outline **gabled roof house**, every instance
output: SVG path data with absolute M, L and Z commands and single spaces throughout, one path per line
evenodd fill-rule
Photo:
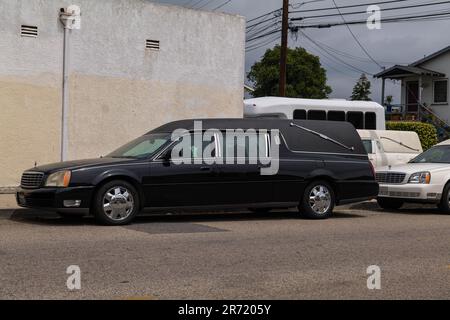
M 450 123 L 449 90 L 449 84 L 448 77 L 450 74 L 450 46 L 447 47 L 412 63 L 408 65 L 395 65 L 375 75 L 376 78 L 381 78 L 383 82 L 382 93 L 382 101 L 385 101 L 385 79 L 401 80 L 401 105 L 391 110 L 387 110 L 387 114 L 396 114 L 396 120 L 421 120 L 425 114 L 430 116 L 430 114 L 448 124 Z

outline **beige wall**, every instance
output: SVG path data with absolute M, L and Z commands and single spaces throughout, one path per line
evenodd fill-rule
M 61 117 L 60 108 L 60 90 L 45 83 L 41 85 L 28 83 L 19 79 L 7 77 L 0 77 L 0 106 L 1 110 L 0 121 L 0 186 L 14 186 L 19 184 L 21 171 L 34 166 L 34 163 L 41 164 L 58 161 L 60 149 L 59 141 Z
M 70 31 L 69 91 L 69 159 L 96 157 L 106 154 L 126 142 L 164 123 L 184 118 L 225 117 L 242 117 L 245 38 L 245 21 L 243 17 L 158 4 L 144 0 L 78 0 L 82 15 L 81 29 Z M 39 164 L 60 161 L 63 28 L 58 20 L 59 9 L 73 3 L 69 0 L 1 0 L 0 8 L 0 187 L 17 186 L 23 170 L 33 167 L 35 162 Z M 38 26 L 39 30 L 38 38 L 20 37 L 21 24 Z M 160 51 L 151 51 L 145 48 L 146 39 L 160 40 Z
M 242 117 L 242 95 L 233 91 L 214 86 L 165 83 L 151 80 L 132 80 L 108 77 L 90 76 L 77 74 L 70 77 L 69 158 L 74 159 L 105 155 L 126 142 L 143 134 L 165 123 L 179 119 L 194 118 L 225 117 Z

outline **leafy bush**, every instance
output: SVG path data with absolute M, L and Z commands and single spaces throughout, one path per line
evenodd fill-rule
M 421 142 L 424 151 L 435 145 L 438 141 L 436 128 L 432 125 L 428 123 L 416 122 L 386 122 L 386 130 L 409 131 L 413 131 L 417 133 Z

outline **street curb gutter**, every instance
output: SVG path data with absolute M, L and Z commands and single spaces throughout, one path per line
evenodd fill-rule
M 0 194 L 14 194 L 17 188 L 18 187 L 0 187 Z

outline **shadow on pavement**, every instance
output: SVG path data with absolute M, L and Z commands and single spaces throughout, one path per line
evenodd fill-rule
M 351 205 L 348 208 L 352 210 L 358 210 L 376 212 L 380 212 L 392 214 L 409 215 L 448 215 L 440 210 L 435 205 L 425 204 L 416 204 L 412 203 L 403 205 L 401 209 L 395 210 L 391 210 L 383 209 L 374 201 L 369 202 L 364 202 Z
M 187 223 L 185 222 L 195 223 L 221 221 L 253 221 L 276 220 L 287 220 L 291 219 L 302 220 L 309 220 L 304 218 L 295 210 L 274 210 L 267 213 L 255 213 L 243 211 L 215 212 L 204 213 L 202 212 L 186 212 L 162 213 L 144 213 L 135 219 L 131 224 L 158 223 Z M 84 225 L 96 225 L 97 223 L 93 217 L 60 217 L 57 213 L 32 209 L 17 209 L 8 211 L 12 212 L 9 219 L 16 222 L 32 224 L 51 225 L 77 226 Z M 365 216 L 356 214 L 343 212 L 337 209 L 329 219 L 364 218 Z

